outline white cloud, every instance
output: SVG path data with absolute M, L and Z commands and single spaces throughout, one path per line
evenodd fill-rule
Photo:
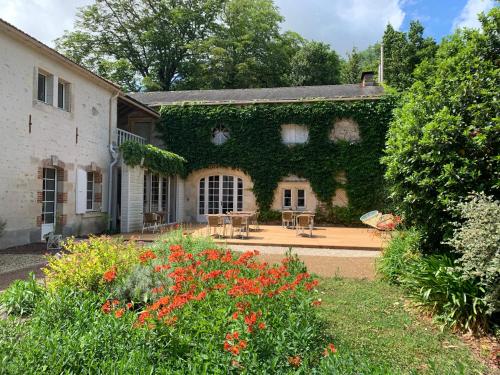
M 312 39 L 327 42 L 342 55 L 351 50 L 353 46 L 363 49 L 379 40 L 387 24 L 392 24 L 394 28 L 399 29 L 405 16 L 402 6 L 409 0 L 275 0 L 286 20 L 283 28 L 296 31 L 308 39 Z M 62 35 L 65 29 L 72 29 L 76 8 L 93 3 L 93 0 L 0 0 L 0 17 L 47 44 L 53 47 L 53 40 Z
M 482 12 L 486 12 L 494 7 L 495 0 L 468 0 L 466 4 L 462 10 L 459 16 L 454 19 L 453 22 L 452 31 L 458 28 L 464 27 L 473 28 L 480 28 L 480 23 L 478 19 L 478 14 Z
M 331 47 L 343 55 L 355 46 L 360 50 L 380 40 L 387 25 L 389 23 L 396 29 L 400 28 L 406 15 L 402 8 L 406 0 L 309 0 L 305 1 L 291 0 L 275 0 L 286 20 L 283 28 L 296 31 L 308 39 L 323 41 L 329 43 Z
M 0 0 L 0 18 L 12 24 L 20 29 L 50 46 L 53 46 L 53 40 L 61 36 L 65 29 L 72 29 L 75 15 L 78 7 L 90 4 L 92 0 Z

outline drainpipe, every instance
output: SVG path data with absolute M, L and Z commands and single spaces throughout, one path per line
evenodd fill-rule
M 113 136 L 113 101 L 119 96 L 119 92 L 115 92 L 117 93 L 110 98 L 109 115 L 109 150 L 112 159 L 109 166 L 108 187 L 108 221 L 107 226 L 108 232 L 111 228 L 112 219 L 112 209 L 113 193 L 112 189 L 113 183 L 113 168 L 117 163 L 119 154 L 117 149 L 113 143 L 112 134 Z

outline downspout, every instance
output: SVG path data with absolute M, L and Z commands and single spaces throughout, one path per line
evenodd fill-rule
M 109 166 L 108 185 L 108 220 L 107 227 L 108 231 L 111 230 L 112 216 L 113 188 L 113 167 L 117 164 L 119 155 L 118 151 L 113 143 L 113 138 L 112 140 L 113 132 L 113 103 L 115 99 L 119 96 L 119 92 L 118 92 L 110 98 L 109 113 L 109 151 L 112 159 Z

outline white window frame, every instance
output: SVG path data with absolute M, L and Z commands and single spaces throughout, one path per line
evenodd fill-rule
M 290 146 L 307 143 L 309 140 L 309 129 L 307 125 L 297 124 L 282 124 L 281 127 L 281 133 L 282 143 L 288 146 Z M 297 135 L 300 134 L 300 137 Z
M 244 185 L 243 178 L 235 175 L 223 174 L 211 174 L 201 177 L 197 182 L 197 215 L 201 217 L 208 214 L 209 210 L 208 204 L 209 202 L 209 178 L 212 177 L 218 176 L 219 180 L 218 191 L 218 206 L 216 209 L 217 213 L 221 214 L 223 210 L 222 205 L 224 194 L 224 189 L 223 185 L 224 177 L 233 177 L 233 185 L 232 189 L 233 193 L 233 211 L 239 212 L 244 210 Z M 201 205 L 201 192 L 200 185 L 202 180 L 204 180 L 203 198 L 203 208 Z M 241 180 L 241 194 L 238 194 L 238 185 Z M 238 206 L 238 198 L 241 197 L 241 204 Z
M 297 209 L 305 209 L 307 206 L 307 202 L 306 195 L 307 197 L 306 190 L 302 188 L 297 188 L 296 191 L 296 205 Z M 303 191 L 304 195 L 303 198 L 304 203 L 303 206 L 299 206 L 299 191 Z
M 86 191 L 86 210 L 87 212 L 91 212 L 96 210 L 95 199 L 95 173 L 92 171 L 88 171 L 87 174 L 87 179 L 86 184 L 87 182 Z M 89 200 L 88 196 L 89 192 L 91 192 L 91 208 L 89 208 L 88 203 L 89 205 Z M 89 190 L 89 181 L 92 185 L 90 186 L 92 186 L 91 190 Z M 89 176 L 93 176 L 91 180 L 90 181 Z
M 293 206 L 293 189 L 289 188 L 283 188 L 282 191 L 282 208 L 285 209 L 291 209 Z M 286 198 L 285 196 L 285 192 L 288 191 L 290 192 L 289 200 L 290 198 L 290 204 L 288 207 L 285 203 Z
M 37 78 L 36 97 L 39 102 L 42 102 L 48 104 L 48 87 L 47 87 L 49 82 L 48 78 L 48 74 L 44 72 L 38 71 L 37 74 Z M 43 99 L 39 98 L 39 94 L 40 76 L 44 77 L 44 84 Z
M 71 85 L 67 82 L 62 79 L 58 78 L 57 91 L 57 108 L 58 108 L 65 111 L 70 112 L 70 90 Z M 60 95 L 59 88 L 61 85 L 62 87 L 62 95 Z M 61 99 L 62 101 L 62 107 L 58 104 Z
M 176 176 L 167 176 L 151 173 L 144 173 L 144 180 L 146 184 L 143 197 L 143 207 L 144 213 L 157 212 L 164 212 L 168 215 L 165 217 L 166 223 L 171 224 L 177 222 L 177 201 L 178 197 L 177 188 L 177 180 Z M 158 176 L 158 205 L 157 210 L 152 210 L 153 206 L 153 176 Z M 164 193 L 164 186 L 166 190 Z

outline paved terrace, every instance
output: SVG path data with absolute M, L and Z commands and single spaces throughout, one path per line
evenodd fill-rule
M 327 227 L 318 227 L 313 230 L 313 237 L 297 236 L 295 229 L 289 229 L 279 226 L 265 225 L 261 225 L 258 230 L 252 228 L 248 238 L 229 238 L 230 231 L 228 225 L 226 228 L 226 236 L 223 238 L 214 237 L 215 242 L 224 245 L 262 246 L 325 249 L 360 250 L 369 250 L 378 251 L 382 249 L 388 237 L 383 233 L 373 229 L 365 228 Z M 133 238 L 137 240 L 148 242 L 156 239 L 161 235 L 158 233 L 136 233 L 127 234 L 121 235 L 126 239 Z M 192 232 L 194 236 L 208 236 L 207 227 L 198 225 L 198 226 L 186 228 L 188 232 Z

